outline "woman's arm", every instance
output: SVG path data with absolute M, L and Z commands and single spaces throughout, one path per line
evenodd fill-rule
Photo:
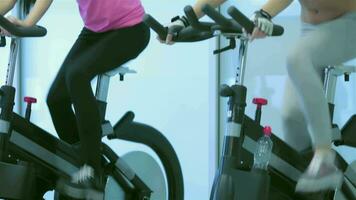
M 36 0 L 36 1 L 33 7 L 28 15 L 21 25 L 24 26 L 32 26 L 36 24 L 41 19 L 44 14 L 48 9 L 53 1 L 54 0 Z
M 33 7 L 28 15 L 25 20 L 21 20 L 13 16 L 11 16 L 7 17 L 8 20 L 14 24 L 20 26 L 27 27 L 35 25 L 41 18 L 48 9 L 51 4 L 54 0 L 36 0 L 36 1 Z M 3 3 L 5 4 L 0 3 L 0 11 L 4 12 L 4 14 L 10 10 L 16 2 L 16 0 L 5 0 L 7 1 Z M 11 35 L 5 30 L 3 30 L 0 26 L 0 33 L 3 35 Z M 4 0 L 0 0 L 1 1 L 6 1 Z
M 194 10 L 198 18 L 200 18 L 205 15 L 204 14 L 202 11 L 202 6 L 206 4 L 208 4 L 215 8 L 217 7 L 227 1 L 225 0 L 197 0 L 196 4 L 194 6 Z
M 193 8 L 195 13 L 196 14 L 198 18 L 200 18 L 204 16 L 204 14 L 202 11 L 202 9 L 203 5 L 208 4 L 215 8 L 224 3 L 227 0 L 197 0 Z M 177 30 L 182 29 L 187 26 L 188 26 L 189 23 L 186 17 L 184 16 L 177 20 L 176 20 L 169 25 L 168 26 L 168 30 L 176 28 L 175 29 Z M 168 33 L 165 41 L 162 41 L 158 36 L 158 40 L 163 43 L 169 44 L 173 44 L 174 42 L 172 41 L 173 35 L 174 34 L 169 31 L 169 33 Z
M 4 15 L 13 8 L 16 3 L 17 0 L 0 0 L 0 15 Z
M 17 25 L 20 26 L 28 27 L 37 24 L 37 23 L 48 9 L 51 4 L 54 1 L 52 0 L 36 0 L 35 4 L 26 18 L 27 19 L 21 20 L 13 16 L 9 16 L 8 19 L 8 20 Z
M 275 17 L 277 15 L 286 8 L 294 1 L 292 0 L 268 0 L 268 1 L 264 6 L 263 5 L 261 10 L 255 12 L 255 27 L 251 36 L 251 41 L 257 38 L 263 38 L 267 36 L 267 35 L 271 35 L 273 31 L 273 23 L 271 22 L 271 18 Z
M 261 8 L 265 11 L 271 15 L 271 17 L 273 17 L 277 15 L 286 8 L 294 1 L 292 0 L 268 0 L 268 2 Z

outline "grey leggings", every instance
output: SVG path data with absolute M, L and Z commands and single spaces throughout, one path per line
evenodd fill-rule
M 327 147 L 331 145 L 331 137 L 332 133 L 328 103 L 325 97 L 322 80 L 323 69 L 327 66 L 333 65 L 337 65 L 356 57 L 356 12 L 350 12 L 337 19 L 317 25 L 303 24 L 302 36 L 287 58 L 287 69 L 289 77 L 285 91 L 284 104 L 282 113 L 283 119 L 283 127 L 284 137 L 287 143 L 298 150 L 302 150 L 311 146 L 315 148 L 320 147 Z

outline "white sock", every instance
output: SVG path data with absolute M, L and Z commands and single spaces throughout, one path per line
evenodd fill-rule
M 94 169 L 88 165 L 85 164 L 85 165 L 80 168 L 79 171 L 75 172 L 72 176 L 72 182 L 74 183 L 78 183 L 82 182 L 87 179 L 89 178 L 93 178 L 94 176 Z

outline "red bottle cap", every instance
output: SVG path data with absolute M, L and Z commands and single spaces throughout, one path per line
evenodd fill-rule
M 264 134 L 264 135 L 269 136 L 273 135 L 272 134 L 272 128 L 269 126 L 265 126 L 263 130 Z

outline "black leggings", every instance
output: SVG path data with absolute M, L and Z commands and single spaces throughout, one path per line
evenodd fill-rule
M 69 144 L 73 144 L 80 141 L 81 150 L 82 164 L 89 164 L 96 170 L 100 170 L 101 166 L 101 156 L 100 151 L 102 130 L 98 106 L 90 84 L 91 80 L 96 76 L 117 68 L 128 61 L 135 58 L 145 49 L 148 44 L 150 35 L 149 28 L 142 23 L 132 27 L 115 30 L 102 33 L 96 33 L 84 28 L 67 56 L 58 73 L 52 85 L 47 98 L 47 102 L 55 128 L 60 138 Z M 74 112 L 72 109 L 73 104 Z

